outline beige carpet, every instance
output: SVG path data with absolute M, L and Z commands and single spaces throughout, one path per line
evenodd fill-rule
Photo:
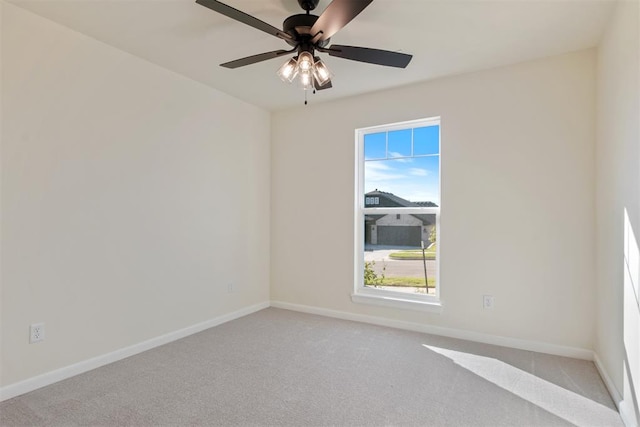
M 0 404 L 0 423 L 4 426 L 74 426 L 244 425 L 341 426 L 415 425 L 420 426 L 622 426 L 620 418 L 592 362 L 534 353 L 270 308 L 178 341 L 15 398 Z

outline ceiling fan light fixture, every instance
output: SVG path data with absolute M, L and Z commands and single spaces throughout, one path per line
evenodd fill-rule
M 331 71 L 327 66 L 320 58 L 316 57 L 316 59 L 313 70 L 313 74 L 315 78 L 320 86 L 324 86 L 333 77 L 333 73 Z
M 304 90 L 308 90 L 313 89 L 313 77 L 311 72 L 309 71 L 300 71 L 299 76 L 300 85 Z
M 294 80 L 298 73 L 299 68 L 298 63 L 295 56 L 288 61 L 283 64 L 277 72 L 277 74 L 280 78 L 282 80 L 286 82 L 290 83 Z
M 300 72 L 311 72 L 314 66 L 314 59 L 311 53 L 306 51 L 302 51 L 299 55 L 298 60 L 298 65 Z

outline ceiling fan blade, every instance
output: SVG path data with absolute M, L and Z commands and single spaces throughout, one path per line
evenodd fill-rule
M 269 24 L 243 12 L 216 0 L 196 0 L 196 3 L 201 5 L 235 20 L 267 33 L 284 40 L 293 41 L 295 40 L 292 36 Z
M 226 68 L 233 69 L 263 61 L 271 59 L 293 52 L 295 49 L 291 50 L 279 50 L 258 54 L 221 64 L 219 65 Z
M 329 55 L 351 60 L 375 64 L 400 68 L 405 68 L 412 59 L 412 55 L 402 53 L 370 48 L 339 45 L 332 45 L 328 48 L 318 48 L 319 51 L 328 53 Z
M 322 90 L 332 88 L 332 85 L 331 80 L 327 81 L 324 85 L 319 85 L 319 82 L 314 77 L 314 88 L 317 90 Z
M 314 43 L 328 39 L 341 29 L 366 8 L 373 0 L 333 0 L 322 13 L 312 27 L 310 33 L 315 35 L 311 41 Z

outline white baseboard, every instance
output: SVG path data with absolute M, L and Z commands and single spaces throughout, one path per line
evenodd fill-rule
M 622 400 L 622 396 L 619 391 L 615 386 L 613 382 L 604 367 L 601 360 L 598 355 L 598 354 L 594 352 L 593 357 L 593 361 L 609 392 L 614 402 L 618 408 Z
M 608 390 L 617 408 L 625 426 L 630 427 L 639 427 L 635 420 L 635 416 L 632 411 L 634 410 L 623 402 L 623 397 L 619 390 L 615 386 L 603 365 L 597 353 L 594 352 L 594 363 Z
M 594 352 L 590 350 L 579 348 L 499 336 L 463 330 L 402 321 L 335 310 L 271 300 L 272 307 L 342 319 L 378 325 L 448 337 L 530 351 L 593 361 Z
M 74 376 L 123 359 L 174 341 L 247 315 L 269 307 L 270 302 L 262 302 L 197 324 L 144 341 L 137 344 L 86 360 L 52 371 L 0 388 L 0 402 Z

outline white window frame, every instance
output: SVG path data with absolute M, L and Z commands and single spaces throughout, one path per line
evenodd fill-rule
M 355 250 L 354 265 L 354 291 L 352 295 L 352 302 L 361 303 L 390 307 L 435 312 L 442 312 L 442 304 L 440 298 L 441 285 L 440 278 L 440 220 L 441 198 L 438 207 L 365 207 L 364 178 L 364 136 L 371 133 L 384 132 L 429 126 L 441 125 L 440 117 L 429 118 L 356 129 L 355 134 L 355 196 L 354 219 L 354 246 Z M 436 222 L 436 239 L 438 243 L 436 247 L 436 290 L 435 295 L 413 294 L 369 287 L 364 286 L 364 220 L 365 214 L 383 215 L 390 214 L 435 214 Z M 438 182 L 438 191 L 441 196 L 441 149 L 438 150 L 439 173 Z

